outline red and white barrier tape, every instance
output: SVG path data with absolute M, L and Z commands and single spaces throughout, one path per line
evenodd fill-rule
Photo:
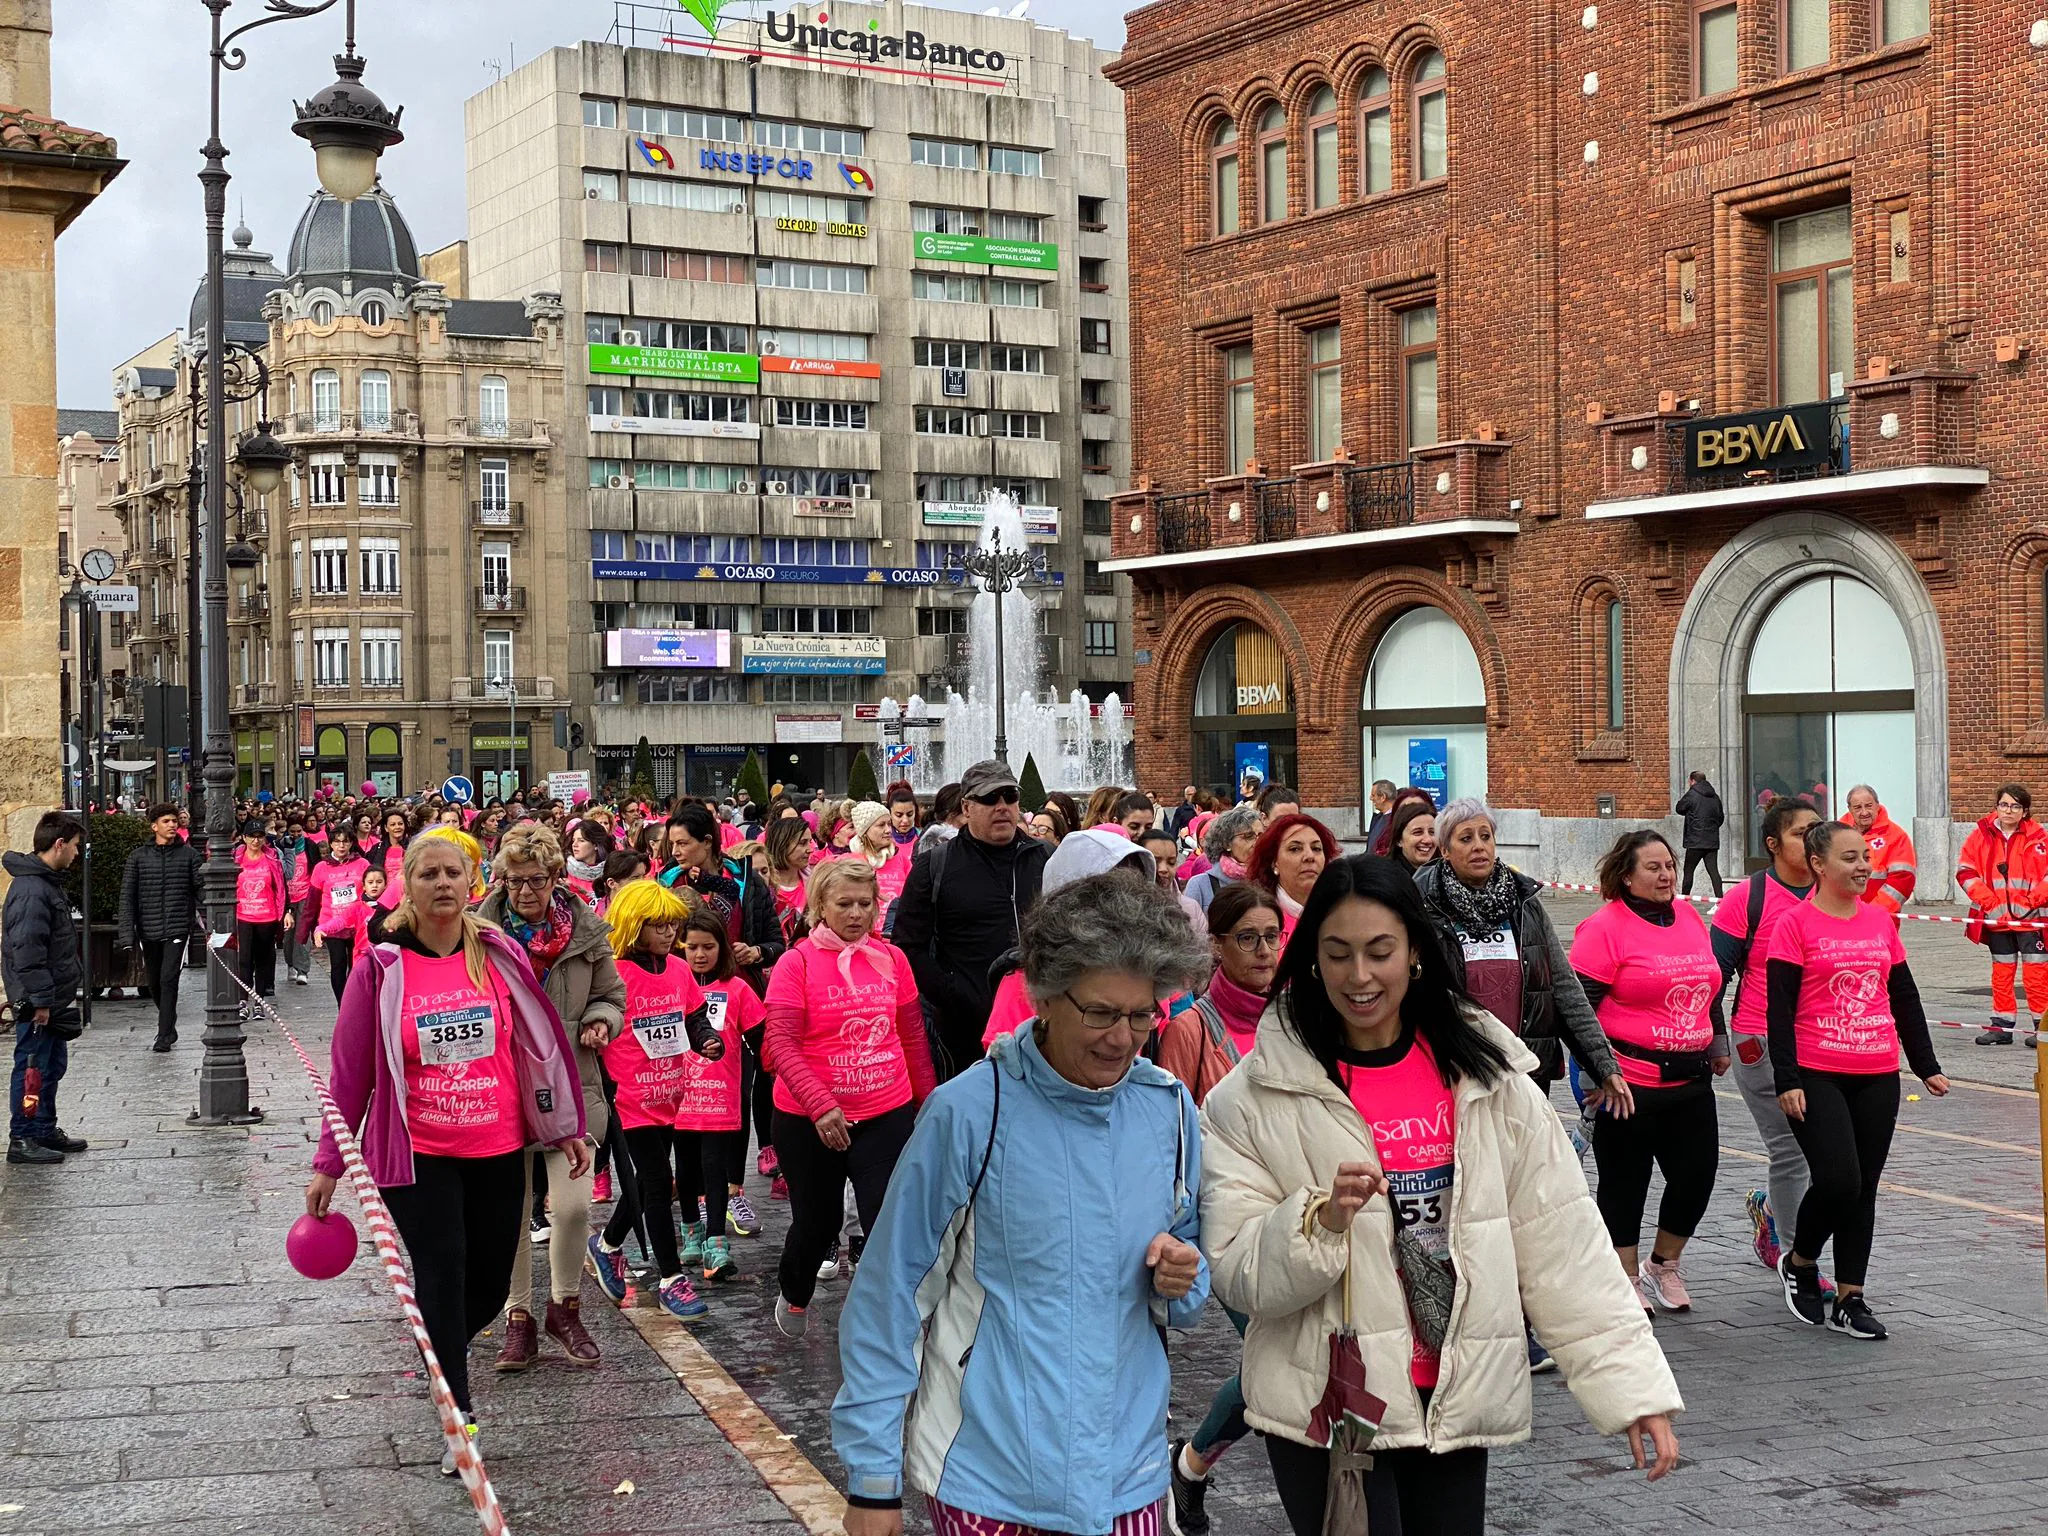
M 1983 932 L 2015 932 L 2048 931 L 2048 922 L 1992 920 L 1984 920 L 1981 927 Z M 1893 915 L 1907 920 L 1940 924 L 1968 925 L 1972 920 L 1968 917 L 1903 911 Z M 1600 888 L 1596 885 L 1556 881 L 1537 881 L 1538 886 L 1554 890 L 1598 894 Z M 1722 897 L 1699 897 L 1683 894 L 1676 898 L 1711 908 L 1719 906 Z
M 413 1283 L 399 1250 L 394 1225 L 362 1158 L 357 1141 L 331 1097 L 326 1082 L 291 1030 L 268 1002 L 253 992 L 234 971 L 218 948 L 209 947 L 210 955 L 251 1003 L 279 1030 L 302 1064 L 318 1098 L 326 1125 L 334 1137 L 387 1277 L 398 1300 L 427 1369 L 431 1395 L 462 1480 L 486 1536 L 509 1536 L 509 1529 L 478 1452 L 472 1444 L 416 1303 Z

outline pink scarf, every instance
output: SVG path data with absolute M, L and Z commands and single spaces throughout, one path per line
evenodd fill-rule
M 895 967 L 887 949 L 874 941 L 871 933 L 852 943 L 846 941 L 826 926 L 820 924 L 810 936 L 819 951 L 838 954 L 837 968 L 844 983 L 850 988 L 855 985 L 851 973 L 854 956 L 863 954 L 880 977 L 893 983 Z
M 1205 995 L 1222 1017 L 1227 1027 L 1238 1033 L 1248 1035 L 1255 1033 L 1266 1004 L 1266 997 L 1235 984 L 1219 966 L 1213 973 Z

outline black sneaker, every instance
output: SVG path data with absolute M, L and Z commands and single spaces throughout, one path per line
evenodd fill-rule
M 1791 1255 L 1788 1251 L 1781 1255 L 1778 1268 L 1788 1309 L 1799 1320 L 1811 1326 L 1823 1326 L 1827 1320 L 1827 1297 L 1820 1287 L 1818 1266 L 1797 1267 L 1791 1263 Z
M 1171 1490 L 1166 1512 L 1168 1530 L 1175 1536 L 1207 1536 L 1211 1529 L 1211 1522 L 1204 1509 L 1207 1481 L 1190 1478 L 1182 1471 L 1182 1453 L 1188 1443 L 1184 1440 L 1176 1440 L 1169 1443 Z
M 1975 1045 L 2008 1045 L 2013 1043 L 2013 1029 L 1995 1021 L 1974 1039 Z
M 16 1138 L 10 1139 L 6 1159 L 9 1164 L 27 1164 L 52 1165 L 65 1163 L 66 1157 L 63 1152 L 34 1141 Z
M 1845 1296 L 1837 1295 L 1829 1311 L 1826 1326 L 1831 1330 L 1859 1340 L 1876 1341 L 1885 1339 L 1888 1335 L 1885 1326 L 1876 1318 L 1859 1292 Z
M 535 1216 L 530 1219 L 529 1230 L 529 1241 L 534 1246 L 543 1246 L 549 1242 L 552 1230 L 550 1220 L 540 1216 Z
M 80 1154 L 89 1148 L 86 1140 L 69 1135 L 59 1126 L 46 1135 L 34 1139 L 41 1145 L 49 1149 L 68 1155 Z
M 154 1053 L 168 1053 L 175 1046 L 178 1037 L 174 1031 L 166 1034 L 159 1034 L 154 1041 L 151 1048 Z

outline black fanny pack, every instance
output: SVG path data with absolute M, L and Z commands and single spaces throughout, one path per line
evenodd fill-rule
M 1662 1051 L 1611 1038 L 1609 1044 L 1614 1053 L 1656 1065 L 1663 1081 L 1678 1083 L 1708 1078 L 1712 1075 L 1711 1057 L 1709 1051 L 1687 1052 Z

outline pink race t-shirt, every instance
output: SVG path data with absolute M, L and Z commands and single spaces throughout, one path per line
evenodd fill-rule
M 673 1124 L 679 1130 L 702 1132 L 727 1132 L 739 1130 L 743 1123 L 742 1089 L 742 1035 L 762 1022 L 766 1013 L 760 1000 L 746 983 L 736 980 L 700 983 L 710 1024 L 725 1043 L 724 1055 L 712 1062 L 692 1051 L 682 1058 L 683 1086 Z
M 385 910 L 395 909 L 403 894 L 403 880 L 402 869 L 405 853 L 404 847 L 393 845 L 384 850 L 383 863 L 387 878 L 386 887 L 377 904 Z
M 817 1076 L 831 1089 L 837 1106 L 849 1122 L 861 1123 L 900 1107 L 913 1098 L 913 1086 L 896 1022 L 899 1007 L 916 997 L 916 983 L 907 957 L 884 941 L 870 937 L 866 946 L 881 950 L 891 964 L 888 974 L 873 964 L 865 951 L 855 954 L 844 975 L 839 966 L 840 954 L 819 948 L 815 938 L 807 938 L 786 954 L 770 974 L 768 1005 L 794 1006 L 802 1015 L 800 1050 Z M 774 1105 L 793 1114 L 809 1115 L 779 1075 L 774 1090 Z
M 310 890 L 319 894 L 317 930 L 330 937 L 354 933 L 358 922 L 358 909 L 361 905 L 361 881 L 369 866 L 362 858 L 357 857 L 341 862 L 326 858 L 315 865 L 310 876 Z
M 1705 1052 L 1713 1041 L 1713 1026 L 1709 1009 L 1722 980 L 1704 920 L 1688 903 L 1675 903 L 1674 923 L 1668 928 L 1649 921 L 1619 899 L 1605 904 L 1579 925 L 1569 954 L 1573 969 L 1610 988 L 1595 1011 L 1609 1039 L 1660 1052 Z M 1637 1086 L 1660 1087 L 1667 1081 L 1658 1065 L 1617 1050 L 1616 1059 L 1625 1081 Z
M 1899 1064 L 1899 1040 L 1889 1001 L 1889 971 L 1907 960 L 1892 914 L 1882 908 L 1860 903 L 1853 918 L 1832 918 L 1809 903 L 1801 903 L 1775 930 L 1769 959 L 1798 964 L 1803 974 L 1794 1026 L 1797 1065 L 1804 1069 L 1851 1074 L 1895 1073 Z
M 406 1121 L 415 1154 L 479 1158 L 519 1151 L 526 1143 L 507 1008 L 491 993 L 476 988 L 460 950 L 443 959 L 407 951 L 401 953 L 401 1041 L 407 1084 Z
M 686 1016 L 704 1005 L 704 996 L 685 962 L 670 954 L 659 974 L 651 974 L 634 959 L 621 960 L 619 968 L 626 985 L 625 1029 L 603 1051 L 603 1063 L 617 1085 L 616 1106 L 623 1127 L 671 1126 L 682 1097 L 691 1045 L 684 1024 Z
M 1737 980 L 1737 999 L 1729 1025 L 1735 1033 L 1762 1037 L 1768 1033 L 1766 963 L 1771 953 L 1773 934 L 1786 914 L 1806 904 L 1810 889 L 1796 891 L 1783 885 L 1773 874 L 1763 874 L 1764 899 L 1745 974 Z M 1714 914 L 1713 927 L 1741 939 L 1747 931 L 1749 894 L 1745 883 L 1732 886 Z
M 1371 1130 L 1396 1217 L 1434 1260 L 1447 1261 L 1455 1158 L 1455 1099 L 1452 1090 L 1443 1082 L 1426 1041 L 1417 1035 L 1399 1061 L 1379 1067 L 1340 1062 L 1340 1071 L 1355 1108 Z M 1435 1387 L 1440 1375 L 1440 1351 L 1427 1346 L 1417 1332 L 1411 1359 L 1411 1380 L 1419 1387 Z
M 238 847 L 235 852 L 237 868 L 236 891 L 236 917 L 240 920 L 256 924 L 276 922 L 282 915 L 282 878 L 273 856 L 268 851 L 251 856 L 245 847 Z

